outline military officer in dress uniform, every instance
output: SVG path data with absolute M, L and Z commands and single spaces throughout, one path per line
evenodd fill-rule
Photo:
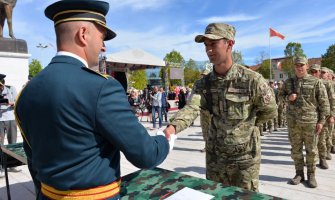
M 273 118 L 277 115 L 277 107 L 275 102 L 274 93 L 265 80 L 261 75 L 243 66 L 233 62 L 232 55 L 232 49 L 235 42 L 235 28 L 230 25 L 222 23 L 212 23 L 207 26 L 204 34 L 195 37 L 195 41 L 199 43 L 204 43 L 207 55 L 214 66 L 213 71 L 195 83 L 193 88 L 200 98 L 195 99 L 193 105 L 199 105 L 198 109 L 190 107 L 187 109 L 181 109 L 165 130 L 166 135 L 177 133 L 187 128 L 198 115 L 200 108 L 211 113 L 211 122 L 206 140 L 206 178 L 212 180 L 228 185 L 238 186 L 249 190 L 258 191 L 259 171 L 261 157 L 260 148 L 260 134 L 257 126 Z
M 64 199 L 68 198 L 89 199 L 120 199 L 120 150 L 127 159 L 138 168 L 152 168 L 163 162 L 169 151 L 169 143 L 165 136 L 150 136 L 134 115 L 121 85 L 115 79 L 99 74 L 89 68 L 98 65 L 98 57 L 100 52 L 105 50 L 104 42 L 113 38 L 117 35 L 106 26 L 105 16 L 110 6 L 107 2 L 91 0 L 62 0 L 54 3 L 46 8 L 45 15 L 54 22 L 56 34 L 58 52 L 47 67 L 30 81 L 23 90 L 16 104 L 16 118 L 21 130 L 24 140 L 24 148 L 27 155 L 28 166 L 36 187 L 37 199 Z

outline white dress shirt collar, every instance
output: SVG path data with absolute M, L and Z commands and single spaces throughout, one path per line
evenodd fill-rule
M 87 60 L 85 60 L 79 56 L 70 52 L 64 51 L 61 51 L 57 52 L 56 56 L 63 56 L 61 55 L 65 56 L 69 56 L 77 59 L 83 63 L 86 67 L 88 67 L 88 63 L 85 61 Z

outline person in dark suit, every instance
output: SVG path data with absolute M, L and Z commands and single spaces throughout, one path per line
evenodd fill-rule
M 108 11 L 109 6 L 107 2 L 91 0 L 63 0 L 52 4 L 46 8 L 45 15 L 54 21 L 57 41 L 57 55 L 53 58 L 48 66 L 30 81 L 22 91 L 15 108 L 16 119 L 20 127 L 24 140 L 24 147 L 27 157 L 29 169 L 35 184 L 38 199 L 58 199 L 70 197 L 84 199 L 120 199 L 120 151 L 134 165 L 139 168 L 152 168 L 163 162 L 169 151 L 169 143 L 165 136 L 150 136 L 147 131 L 138 121 L 133 113 L 123 89 L 119 82 L 112 78 L 98 73 L 89 68 L 98 65 L 98 56 L 101 51 L 105 51 L 104 41 L 114 38 L 116 34 L 107 27 L 105 17 Z

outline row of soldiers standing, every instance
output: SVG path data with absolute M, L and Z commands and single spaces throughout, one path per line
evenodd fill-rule
M 273 131 L 271 125 L 274 124 L 275 131 L 277 126 L 285 126 L 285 117 L 287 121 L 289 136 L 289 140 L 292 147 L 291 152 L 291 156 L 294 161 L 296 172 L 296 176 L 289 181 L 290 184 L 296 185 L 305 180 L 304 171 L 304 165 L 307 166 L 307 185 L 313 188 L 317 187 L 317 183 L 315 177 L 316 163 L 318 159 L 320 169 L 328 169 L 329 167 L 326 160 L 332 160 L 331 153 L 335 154 L 335 133 L 334 128 L 335 106 L 335 90 L 334 92 L 335 83 L 333 80 L 334 74 L 332 70 L 314 63 L 308 69 L 308 60 L 304 57 L 297 57 L 294 64 L 295 76 L 286 80 L 283 85 L 279 81 L 278 88 L 273 90 L 276 97 L 276 101 L 278 106 L 278 118 L 268 122 L 269 132 Z M 304 144 L 306 151 L 306 163 L 304 162 L 303 149 Z M 272 83 L 270 80 L 270 87 L 274 88 Z M 262 135 L 262 131 L 263 127 L 259 127 Z M 285 111 L 287 111 L 286 116 L 283 118 Z

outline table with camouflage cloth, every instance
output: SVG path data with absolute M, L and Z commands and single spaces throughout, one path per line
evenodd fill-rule
M 188 187 L 214 196 L 216 197 L 212 199 L 252 199 L 256 200 L 261 199 L 282 199 L 280 198 L 271 196 L 246 190 L 238 187 L 229 186 L 225 186 L 220 183 L 215 182 L 208 180 L 190 176 L 175 172 L 170 171 L 164 169 L 156 168 L 149 170 L 140 170 L 122 177 L 121 196 L 123 200 L 148 199 L 155 200 L 161 199 L 165 195 L 172 192 L 172 194 L 180 190 L 185 187 Z

